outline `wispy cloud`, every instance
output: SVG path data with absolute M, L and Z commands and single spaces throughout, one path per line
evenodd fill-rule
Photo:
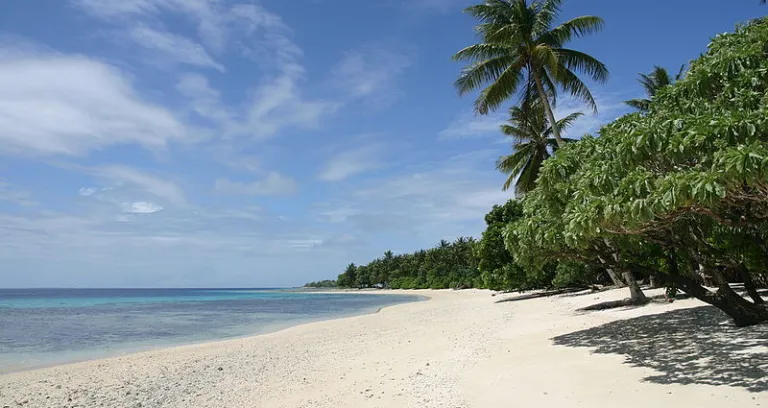
M 368 44 L 357 49 L 345 52 L 343 57 L 333 71 L 333 83 L 341 89 L 351 100 L 371 98 L 377 105 L 382 106 L 394 102 L 398 95 L 396 83 L 398 78 L 406 69 L 412 65 L 413 53 L 395 49 L 379 44 Z
M 170 60 L 177 63 L 217 69 L 218 71 L 225 72 L 226 70 L 224 66 L 214 60 L 201 45 L 185 37 L 168 32 L 154 29 L 144 25 L 140 25 L 130 29 L 127 34 L 136 44 L 148 50 L 154 58 L 158 58 Z
M 225 2 L 214 0 L 70 0 L 73 4 L 95 17 L 120 22 L 124 24 L 131 24 L 137 21 L 148 21 L 163 13 L 172 13 L 186 18 L 196 25 L 198 35 L 203 41 L 207 47 L 217 53 L 223 52 L 228 47 L 228 41 L 234 32 L 246 30 L 252 30 L 255 24 L 263 23 L 267 20 L 260 14 L 252 12 L 262 10 L 258 5 L 238 5 L 230 6 Z
M 124 212 L 128 213 L 137 214 L 150 214 L 158 212 L 163 210 L 163 207 L 153 203 L 138 201 L 140 202 L 124 203 L 122 204 L 122 208 Z
M 247 182 L 232 181 L 226 178 L 221 178 L 216 180 L 214 188 L 217 192 L 225 194 L 250 195 L 284 195 L 293 194 L 297 189 L 297 184 L 294 179 L 276 172 L 270 172 L 264 179 Z
M 377 234 L 386 231 L 426 237 L 430 239 L 451 238 L 460 235 L 478 235 L 483 229 L 482 217 L 495 204 L 503 203 L 512 197 L 510 193 L 500 191 L 504 176 L 494 171 L 493 164 L 499 153 L 495 150 L 484 150 L 455 156 L 443 161 L 424 163 L 417 168 L 404 168 L 399 173 L 389 177 L 379 177 L 369 181 L 365 185 L 318 208 L 316 214 L 317 218 L 329 223 L 345 225 L 369 233 Z
M 69 155 L 80 155 L 112 145 L 135 144 L 150 148 L 163 148 L 171 141 L 185 139 L 185 127 L 169 110 L 142 99 L 133 88 L 130 80 L 116 68 L 101 62 L 81 56 L 68 56 L 45 51 L 13 50 L 0 50 L 0 150 L 13 153 L 44 155 L 60 154 Z
M 379 145 L 370 145 L 342 152 L 331 157 L 328 161 L 325 167 L 318 176 L 319 180 L 334 182 L 344 180 L 352 176 L 362 173 L 380 168 L 383 164 L 382 160 L 383 148 Z
M 426 12 L 433 13 L 440 13 L 457 12 L 468 6 L 469 6 L 478 2 L 474 0 L 398 0 L 408 9 L 413 11 L 422 13 Z
M 173 182 L 165 179 L 127 166 L 115 165 L 86 170 L 94 175 L 103 179 L 117 186 L 122 186 L 126 185 L 139 191 L 163 200 L 171 204 L 180 205 L 185 205 L 187 202 L 187 197 L 183 189 Z
M 31 194 L 27 191 L 16 189 L 8 183 L 0 179 L 0 202 L 9 202 L 20 206 L 27 207 L 36 206 L 38 203 L 31 199 Z
M 471 113 L 464 113 L 460 115 L 444 129 L 437 134 L 440 139 L 451 139 L 474 138 L 492 136 L 497 136 L 501 134 L 499 128 L 506 120 L 505 112 L 495 112 L 488 115 L 475 115 Z

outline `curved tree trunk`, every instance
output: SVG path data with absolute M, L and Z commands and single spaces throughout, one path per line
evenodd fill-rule
M 627 285 L 624 282 L 614 270 L 610 268 L 606 268 L 606 271 L 615 286 L 619 287 L 623 287 Z
M 749 302 L 731 289 L 727 282 L 718 282 L 718 291 L 712 292 L 704 287 L 696 280 L 680 275 L 670 275 L 668 278 L 678 285 L 687 293 L 706 303 L 716 307 L 732 318 L 735 325 L 739 327 L 743 327 L 768 322 L 768 309 L 764 305 L 760 305 Z
M 644 294 L 642 290 L 637 282 L 631 269 L 626 269 L 622 274 L 622 275 L 628 286 L 630 291 L 630 298 L 633 304 L 638 305 L 646 304 L 650 301 Z
M 762 298 L 757 290 L 755 283 L 748 269 L 745 265 L 741 264 L 738 269 L 739 278 L 743 281 L 745 289 L 748 294 L 755 304 L 764 304 L 765 302 Z
M 622 287 L 626 286 L 626 285 L 615 271 L 613 268 L 611 268 L 609 263 L 605 260 L 603 256 L 598 255 L 597 257 L 600 261 L 613 283 L 617 287 Z M 614 253 L 614 259 L 616 256 Z
M 650 275 L 649 277 L 649 281 L 651 288 L 659 288 L 660 286 L 658 277 L 655 275 Z
M 538 91 L 540 95 L 540 98 L 543 104 L 546 115 L 552 130 L 554 136 L 560 148 L 564 147 L 565 143 L 561 136 L 559 127 L 558 126 L 548 98 L 546 95 L 540 76 L 534 71 L 532 74 Z

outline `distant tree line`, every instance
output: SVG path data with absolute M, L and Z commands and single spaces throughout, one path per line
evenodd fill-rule
M 383 287 L 397 289 L 420 289 L 469 288 L 481 286 L 480 276 L 477 266 L 477 259 L 472 252 L 476 244 L 475 239 L 462 237 L 452 242 L 442 240 L 434 249 L 422 250 L 409 254 L 395 255 L 390 251 L 385 252 L 383 257 L 374 260 L 366 265 L 360 265 L 350 264 L 337 280 L 339 286 L 363 288 L 370 287 Z
M 311 288 L 333 288 L 337 287 L 337 282 L 334 280 L 320 280 L 322 281 L 312 282 L 308 283 L 304 285 L 304 287 Z
M 509 291 L 546 288 L 585 287 L 593 283 L 612 283 L 603 269 L 589 267 L 577 262 L 552 262 L 539 266 L 522 267 L 506 247 L 503 234 L 506 226 L 522 217 L 522 204 L 517 200 L 511 200 L 504 205 L 495 207 L 485 216 L 487 227 L 480 240 L 469 237 L 461 237 L 452 242 L 442 240 L 434 248 L 396 255 L 391 251 L 384 252 L 384 256 L 364 265 L 350 264 L 335 282 L 339 287 L 356 288 L 431 289 L 455 289 L 478 288 Z

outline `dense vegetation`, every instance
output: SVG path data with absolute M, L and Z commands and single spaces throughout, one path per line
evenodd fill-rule
M 322 281 L 312 282 L 308 283 L 304 285 L 304 287 L 309 288 L 334 288 L 338 286 L 336 281 L 334 280 L 320 280 Z
M 561 1 L 488 0 L 482 5 L 470 7 L 469 12 L 480 20 L 481 43 L 461 50 L 456 59 L 472 60 L 456 84 L 462 92 L 487 84 L 476 104 L 479 113 L 488 112 L 516 93 L 522 97 L 519 106 L 511 108 L 511 120 L 501 131 L 516 138 L 514 154 L 501 158 L 496 167 L 510 176 L 503 188 L 516 184 L 518 199 L 493 208 L 486 216 L 486 229 L 479 241 L 464 237 L 452 243 L 443 241 L 435 248 L 406 255 L 387 254 L 363 267 L 351 265 L 338 277 L 338 286 L 410 288 L 480 288 L 513 290 L 610 284 L 629 287 L 628 303 L 641 304 L 649 302 L 638 282 L 645 280 L 655 286 L 666 286 L 669 297 L 680 290 L 724 311 L 739 327 L 768 321 L 768 309 L 756 288 L 768 286 L 768 19 L 758 19 L 712 39 L 708 52 L 690 64 L 689 70 L 672 77 L 658 66 L 651 74 L 640 76 L 648 95 L 627 103 L 639 110 L 602 127 L 597 137 L 589 135 L 569 143 L 558 134 L 573 117 L 558 121 L 550 114 L 561 89 L 590 103 L 595 102 L 573 70 L 586 72 L 595 79 L 605 79 L 608 71 L 594 58 L 563 47 L 569 38 L 597 30 L 603 20 L 583 16 L 551 29 Z M 749 300 L 732 290 L 733 282 L 742 282 Z
M 473 238 L 460 238 L 453 242 L 441 241 L 435 248 L 418 251 L 412 254 L 394 255 L 391 251 L 387 251 L 382 258 L 377 259 L 366 265 L 358 266 L 351 264 L 337 279 L 339 286 L 348 287 L 370 287 L 374 286 L 394 288 L 413 289 L 432 288 L 436 289 L 453 288 L 468 288 L 480 286 L 479 275 L 476 259 L 473 255 L 473 249 L 476 243 Z
M 651 101 L 648 112 L 628 115 L 604 127 L 597 138 L 587 137 L 562 149 L 542 166 L 537 188 L 525 197 L 523 219 L 508 226 L 505 232 L 509 250 L 535 263 L 534 256 L 561 259 L 577 259 L 582 262 L 620 271 L 629 281 L 639 271 L 669 281 L 687 293 L 719 308 L 732 317 L 737 325 L 746 325 L 768 320 L 768 312 L 755 288 L 755 278 L 762 278 L 768 270 L 768 137 L 768 20 L 758 20 L 739 28 L 736 33 L 720 35 L 714 39 L 707 54 L 693 62 L 685 78 L 660 90 Z M 732 291 L 729 281 L 743 281 L 753 303 Z M 717 288 L 714 293 L 703 287 L 704 282 Z

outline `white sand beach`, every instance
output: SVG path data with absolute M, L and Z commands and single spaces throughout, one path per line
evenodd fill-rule
M 432 300 L 388 307 L 377 314 L 313 323 L 254 337 L 166 349 L 0 376 L 0 407 L 217 407 L 337 407 L 558 407 L 768 407 L 768 326 L 735 329 L 726 317 L 694 300 L 580 314 L 573 310 L 592 303 L 625 297 L 625 289 L 578 296 L 559 296 L 501 303 L 496 300 L 517 295 L 491 296 L 490 291 L 462 291 L 422 291 Z

